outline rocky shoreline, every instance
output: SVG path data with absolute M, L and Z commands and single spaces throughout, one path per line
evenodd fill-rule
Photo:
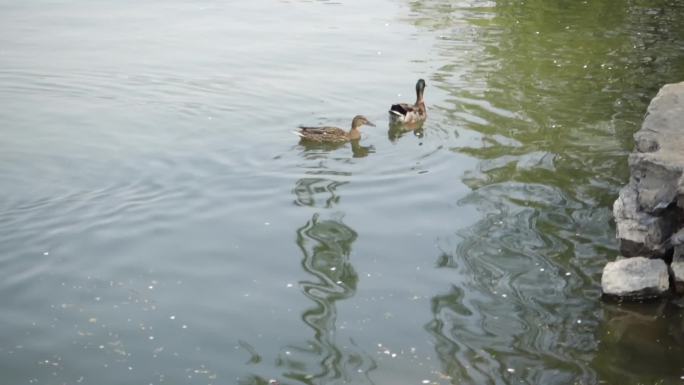
M 622 188 L 613 208 L 621 254 L 625 258 L 619 258 L 605 266 L 602 277 L 602 289 L 604 297 L 628 300 L 644 300 L 684 293 L 684 82 L 665 85 L 651 102 L 641 129 L 634 134 L 636 149 L 629 157 L 630 178 L 628 184 Z

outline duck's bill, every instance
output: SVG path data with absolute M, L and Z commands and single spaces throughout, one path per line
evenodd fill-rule
M 375 127 L 376 125 L 373 123 L 369 121 L 368 121 L 364 124 Z

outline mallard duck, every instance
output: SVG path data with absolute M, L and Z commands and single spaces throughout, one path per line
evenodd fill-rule
M 359 128 L 363 125 L 375 126 L 375 124 L 371 123 L 367 118 L 361 115 L 358 115 L 353 118 L 350 131 L 346 131 L 340 128 L 327 126 L 317 127 L 312 127 L 300 126 L 298 131 L 294 132 L 304 141 L 319 143 L 341 143 L 360 139 L 361 135 Z
M 415 104 L 402 103 L 394 104 L 391 107 L 389 111 L 390 117 L 390 121 L 392 124 L 401 123 L 416 123 L 424 121 L 426 119 L 427 115 L 425 104 L 423 98 L 424 91 L 426 83 L 423 79 L 419 79 L 416 84 L 416 94 L 417 96 Z

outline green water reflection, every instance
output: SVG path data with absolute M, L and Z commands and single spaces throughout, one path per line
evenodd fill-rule
M 682 374 L 682 362 L 681 358 L 684 354 L 684 313 L 680 306 L 664 303 L 634 305 L 630 304 L 616 305 L 609 304 L 604 307 L 605 320 L 600 329 L 601 344 L 594 363 L 600 371 L 601 377 L 609 383 L 631 383 L 638 376 L 640 383 L 680 383 Z M 653 370 L 654 362 L 658 362 L 658 371 Z
M 432 299 L 433 320 L 425 328 L 434 337 L 436 353 L 452 383 L 598 383 L 630 383 L 638 379 L 677 381 L 681 375 L 681 345 L 672 341 L 678 337 L 662 331 L 663 323 L 652 322 L 660 317 L 642 318 L 639 327 L 624 336 L 609 338 L 596 330 L 617 321 L 598 300 L 600 271 L 605 262 L 617 256 L 610 210 L 618 190 L 628 177 L 626 154 L 632 147 L 631 135 L 639 126 L 649 100 L 663 83 L 684 80 L 684 6 L 672 1 L 584 2 L 557 1 L 481 2 L 411 1 L 412 22 L 421 29 L 440 35 L 434 45 L 440 62 L 430 82 L 446 94 L 445 102 L 431 108 L 438 111 L 443 120 L 429 122 L 448 134 L 455 128 L 466 143 L 453 145 L 450 150 L 479 160 L 476 168 L 465 172 L 461 179 L 473 190 L 459 204 L 477 207 L 484 217 L 472 226 L 457 231 L 453 241 L 443 242 L 445 253 L 437 258 L 437 266 L 455 270 L 462 280 Z M 667 320 L 679 326 L 682 310 L 673 308 Z M 653 354 L 638 354 L 640 365 L 631 365 L 633 352 L 645 349 Z M 638 328 L 655 336 L 632 339 Z

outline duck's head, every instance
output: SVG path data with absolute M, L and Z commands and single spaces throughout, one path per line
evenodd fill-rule
M 416 84 L 416 93 L 420 96 L 422 96 L 425 88 L 426 87 L 426 83 L 423 79 L 419 79 Z
M 368 120 L 365 116 L 361 115 L 358 115 L 353 118 L 352 123 L 352 128 L 354 129 L 358 128 L 363 125 L 374 126 L 376 125 L 374 124 Z

